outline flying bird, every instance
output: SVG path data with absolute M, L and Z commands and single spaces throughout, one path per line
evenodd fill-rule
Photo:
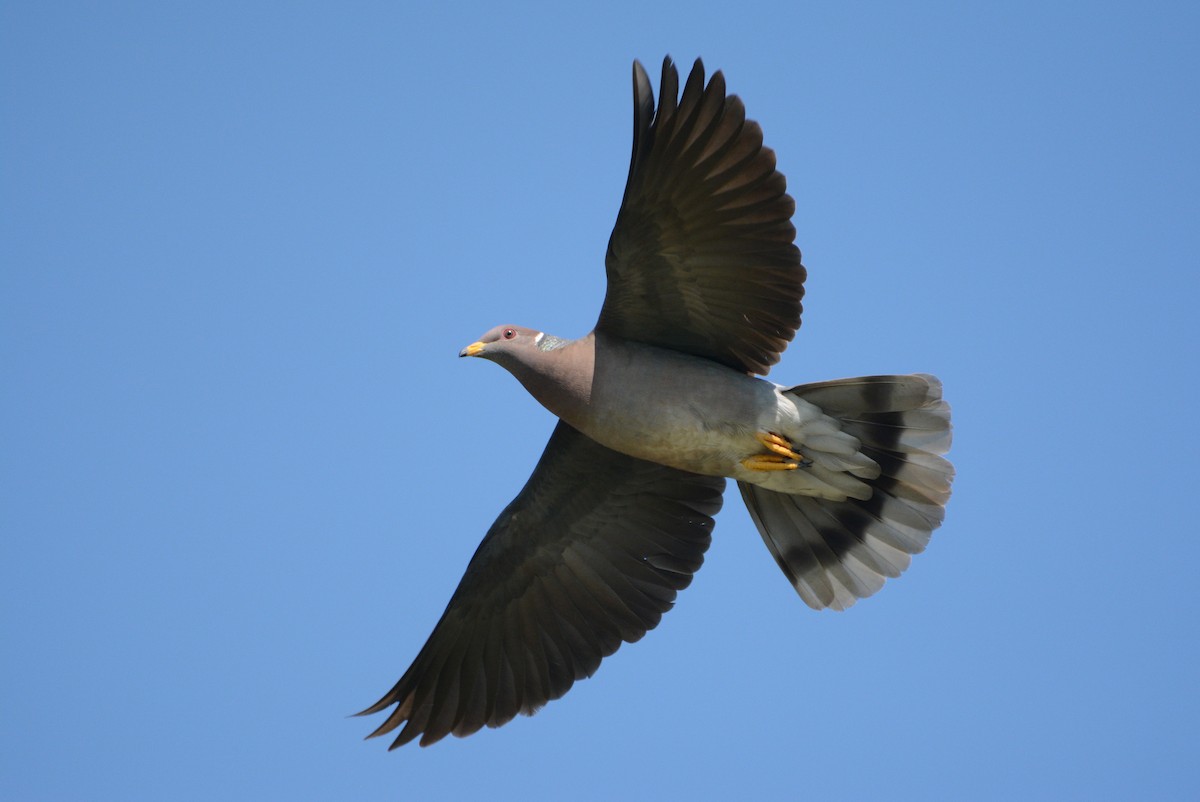
M 391 749 L 419 738 L 422 746 L 529 715 L 596 671 L 602 659 L 655 627 L 701 566 L 728 477 L 733 479 L 765 544 L 803 601 L 815 609 L 845 609 L 900 574 L 942 521 L 954 471 L 944 455 L 951 442 L 950 412 L 939 381 L 930 375 L 873 376 L 789 386 L 763 380 L 800 326 L 805 275 L 791 220 L 795 206 L 771 151 L 718 70 L 708 82 L 697 59 L 680 94 L 676 69 L 669 56 L 663 64 L 657 110 L 649 78 L 640 63 L 633 64 L 634 132 L 631 169 L 606 256 L 607 292 L 594 331 L 574 341 L 517 325 L 496 326 L 459 354 L 489 360 L 507 369 L 559 421 L 529 481 L 489 529 L 426 644 L 394 687 L 360 716 L 396 707 L 369 738 L 399 730 Z

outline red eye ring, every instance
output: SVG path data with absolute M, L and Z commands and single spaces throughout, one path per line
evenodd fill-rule
M 516 331 L 513 329 L 505 329 L 502 333 L 503 338 L 509 340 L 513 339 L 516 335 Z

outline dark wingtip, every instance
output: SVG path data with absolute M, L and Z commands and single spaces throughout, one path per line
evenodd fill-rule
M 633 103 L 634 107 L 633 124 L 633 142 L 629 176 L 632 177 L 643 154 L 650 148 L 651 127 L 654 117 L 654 92 L 649 77 L 641 63 L 635 59 L 633 63 Z M 628 180 L 626 190 L 628 191 Z
M 663 87 L 665 82 L 669 80 L 669 76 L 673 75 L 677 76 L 677 71 L 675 63 L 669 54 L 664 57 L 662 65 L 662 71 L 659 88 L 660 94 L 664 92 Z
M 351 714 L 349 717 L 360 717 L 377 713 L 396 703 L 396 700 L 391 691 L 377 702 L 365 709 L 356 713 Z
M 639 111 L 644 99 L 648 97 L 650 102 L 651 107 L 653 107 L 653 92 L 648 74 L 643 66 L 636 58 L 633 63 L 633 82 L 635 113 L 635 124 L 639 115 Z

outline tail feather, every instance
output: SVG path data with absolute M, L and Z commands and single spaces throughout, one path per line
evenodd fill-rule
M 842 430 L 859 440 L 861 452 L 880 465 L 879 477 L 865 480 L 872 490 L 871 498 L 834 501 L 777 492 L 739 481 L 739 488 L 764 541 L 803 600 L 813 608 L 844 609 L 879 590 L 887 578 L 898 576 L 908 567 L 911 556 L 924 550 L 934 529 L 941 524 L 954 473 L 952 465 L 942 456 L 951 445 L 950 407 L 941 399 L 941 383 L 930 375 L 865 377 L 797 386 L 784 392 L 819 406 L 828 415 L 841 421 Z

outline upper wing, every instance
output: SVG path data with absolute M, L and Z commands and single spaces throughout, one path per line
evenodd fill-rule
M 776 166 L 774 151 L 764 147 L 759 124 L 746 119 L 741 99 L 726 95 L 724 77 L 716 71 L 705 89 L 703 64 L 697 60 L 677 103 L 678 75 L 669 57 L 664 60 L 657 115 L 649 79 L 639 63 L 634 63 L 634 142 L 630 171 L 622 204 L 609 244 L 606 260 L 608 290 L 596 330 L 633 340 L 706 357 L 740 370 L 765 375 L 799 328 L 805 275 L 790 219 L 796 207 Z
M 548 701 L 563 696 L 576 680 L 588 677 L 623 641 L 634 642 L 655 626 L 702 563 L 725 484 L 722 478 L 696 475 L 618 454 L 560 422 L 528 483 L 494 523 L 471 560 L 458 587 L 425 646 L 393 689 L 362 715 L 399 705 L 371 737 L 403 727 L 391 749 L 420 737 L 422 747 L 449 735 L 466 736 L 486 726 L 499 727 L 519 713 L 531 714 Z

